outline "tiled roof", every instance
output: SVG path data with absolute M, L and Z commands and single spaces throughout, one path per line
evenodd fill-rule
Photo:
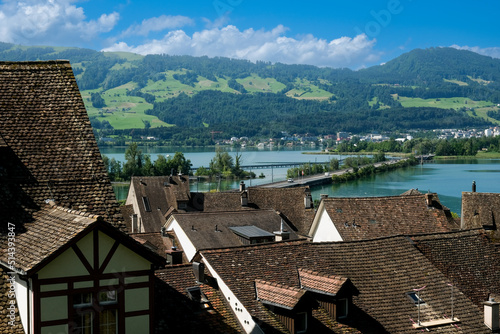
M 207 333 L 244 333 L 226 301 L 219 290 L 207 284 L 197 285 L 191 264 L 169 267 L 161 270 L 157 270 L 155 274 L 157 278 L 155 294 L 155 328 L 157 333 L 184 333 L 188 334 Z M 200 304 L 192 301 L 188 298 L 187 289 L 198 285 L 209 301 L 210 307 L 205 309 L 200 308 Z
M 322 201 L 327 212 L 344 241 L 360 240 L 404 234 L 432 233 L 447 232 L 457 228 L 451 218 L 449 219 L 440 205 L 439 200 L 436 194 L 424 194 L 420 195 L 377 197 L 343 198 L 327 198 Z M 432 196 L 432 205 L 428 205 L 426 196 Z
M 462 228 L 466 229 L 475 228 L 481 228 L 485 227 L 489 230 L 488 233 L 493 240 L 497 242 L 500 240 L 500 193 L 489 193 L 467 192 L 462 192 L 462 214 L 461 216 Z
M 176 220 L 197 250 L 204 249 L 229 247 L 234 246 L 240 246 L 242 243 L 236 234 L 229 228 L 239 226 L 254 226 L 271 233 L 276 231 L 280 231 L 281 225 L 281 218 L 274 210 L 249 210 L 247 211 L 199 213 L 174 213 L 171 217 Z M 298 237 L 295 232 L 291 231 L 290 227 L 285 222 L 285 229 L 290 232 L 290 239 L 297 239 Z
M 58 205 L 76 210 L 99 215 L 119 228 L 124 228 L 116 199 L 102 161 L 88 117 L 70 65 L 68 61 L 49 61 L 47 62 L 0 62 L 0 135 L 3 140 L 1 149 L 5 151 L 6 147 L 11 159 L 0 161 L 0 167 L 7 167 L 7 182 L 0 183 L 1 202 L 0 209 L 3 218 L 20 225 L 48 199 L 53 199 Z
M 262 280 L 255 280 L 255 287 L 257 299 L 258 300 L 266 304 L 277 306 L 291 310 L 299 303 L 301 299 L 305 294 L 306 290 L 301 289 L 294 287 L 286 286 L 276 283 L 267 282 Z
M 417 189 L 413 189 L 413 188 L 401 194 L 401 196 L 416 195 L 421 195 L 422 193 Z
M 305 208 L 304 201 L 305 194 L 309 187 L 279 188 L 263 188 L 251 187 L 247 189 L 249 207 L 241 207 L 241 196 L 240 192 L 230 192 L 206 193 L 198 196 L 201 200 L 202 204 L 197 204 L 201 211 L 210 212 L 248 210 L 249 208 L 270 209 L 278 211 L 284 214 L 297 232 L 302 235 L 307 235 L 314 215 L 314 210 L 311 208 Z M 198 197 L 195 193 L 193 199 L 193 204 Z
M 52 205 L 44 205 L 42 208 L 33 214 L 34 219 L 32 222 L 24 224 L 24 231 L 15 231 L 15 265 L 14 269 L 22 273 L 32 274 L 62 251 L 67 248 L 69 243 L 73 240 L 98 224 L 100 228 L 105 230 L 109 233 L 116 234 L 115 238 L 128 247 L 132 248 L 138 254 L 146 258 L 156 265 L 162 265 L 165 261 L 151 250 L 142 247 L 135 241 L 127 235 L 111 226 L 100 217 L 83 212 L 68 209 Z M 4 234 L 0 236 L 0 262 L 3 266 L 8 267 L 9 259 L 9 242 L 8 235 Z
M 165 222 L 165 215 L 171 208 L 178 209 L 177 201 L 189 201 L 189 182 L 188 177 L 175 175 L 176 176 L 134 177 L 131 178 L 131 188 L 133 187 L 138 203 L 139 213 L 142 219 L 142 223 L 146 232 L 158 232 Z M 147 211 L 142 199 L 144 197 L 148 198 L 150 211 Z M 131 204 L 130 199 L 128 199 L 126 204 Z
M 483 229 L 477 229 L 475 230 L 463 231 L 444 234 L 415 236 L 411 239 L 415 241 L 417 247 L 439 270 L 445 274 L 450 282 L 454 284 L 479 307 L 482 308 L 482 302 L 488 300 L 490 294 L 496 295 L 500 294 L 500 255 L 496 251 L 495 246 L 490 243 Z
M 202 251 L 201 254 L 256 320 L 269 323 L 269 315 L 264 312 L 260 303 L 255 298 L 254 285 L 255 279 L 298 288 L 300 283 L 297 273 L 297 268 L 325 273 L 329 275 L 349 278 L 357 293 L 353 295 L 354 313 L 360 315 L 363 321 L 356 321 L 357 315 L 347 320 L 352 327 L 356 327 L 363 332 L 382 326 L 382 332 L 397 333 L 416 333 L 412 323 L 417 321 L 418 309 L 405 294 L 415 288 L 427 286 L 421 296 L 426 301 L 426 307 L 421 309 L 421 320 L 425 321 L 443 318 L 450 315 L 450 289 L 447 285 L 447 278 L 404 236 L 362 241 L 314 244 L 302 241 L 241 247 L 228 249 Z M 482 312 L 465 296 L 461 292 L 455 291 L 454 316 L 461 320 L 460 324 L 432 328 L 435 333 L 490 333 L 484 325 Z
M 46 205 L 40 210 L 34 213 L 34 221 L 24 225 L 25 231 L 21 233 L 16 232 L 15 243 L 15 248 L 16 252 L 15 257 L 16 268 L 24 272 L 30 271 L 57 251 L 77 235 L 96 222 L 98 216 L 94 216 L 59 207 Z M 8 239 L 6 234 L 0 237 L 0 262 L 6 265 L 9 261 L 8 246 Z
M 343 277 L 331 275 L 321 274 L 315 271 L 302 269 L 299 268 L 298 271 L 300 283 L 300 286 L 305 289 L 335 296 L 349 279 Z

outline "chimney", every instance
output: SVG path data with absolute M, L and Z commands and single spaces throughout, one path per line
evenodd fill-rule
M 133 214 L 129 217 L 131 217 L 131 222 L 132 220 L 131 226 L 132 224 L 132 233 L 137 233 L 141 231 L 138 231 L 138 216 L 137 214 Z
M 245 191 L 245 185 L 244 181 L 241 181 L 240 184 L 240 189 L 239 187 L 240 191 L 241 192 Z
M 172 265 L 178 264 L 182 264 L 183 261 L 182 260 L 183 251 L 182 250 L 178 250 L 177 247 L 174 246 L 170 248 L 172 249 L 166 251 L 166 258 L 168 263 Z
M 286 231 L 284 228 L 284 222 L 282 218 L 281 221 L 280 231 L 276 231 L 274 232 L 275 236 L 275 241 L 279 241 L 288 240 L 290 239 L 290 232 Z
M 199 283 L 204 283 L 205 280 L 204 275 L 204 264 L 200 262 L 193 262 L 193 269 L 196 280 Z
M 167 235 L 166 231 L 166 227 L 164 226 L 162 226 L 161 229 L 161 235 L 162 237 L 166 237 Z
M 490 297 L 489 301 L 484 302 L 484 321 L 485 325 L 491 329 L 493 331 L 500 329 L 499 320 L 499 307 L 500 303 L 494 301 L 494 299 Z
M 248 206 L 248 192 L 246 191 L 242 191 L 241 194 L 241 206 L 245 207 Z
M 305 191 L 304 203 L 305 209 L 307 209 L 312 208 L 313 204 L 312 200 L 312 196 L 309 188 L 306 188 Z
M 427 206 L 430 207 L 432 206 L 433 194 L 429 193 L 426 193 L 425 196 Z
M 472 192 L 476 192 L 476 183 L 474 180 L 472 183 Z

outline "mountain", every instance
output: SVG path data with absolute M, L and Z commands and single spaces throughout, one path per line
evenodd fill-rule
M 382 65 L 370 67 L 359 71 L 359 77 L 380 83 L 419 84 L 426 82 L 440 83 L 443 79 L 460 81 L 468 83 L 478 79 L 490 82 L 500 82 L 500 59 L 496 59 L 465 50 L 458 50 L 454 48 L 431 48 L 424 50 L 420 49 L 416 49 L 402 55 Z
M 289 65 L 222 58 L 158 55 L 143 56 L 127 53 L 105 53 L 86 49 L 46 47 L 26 47 L 0 42 L 0 60 L 8 61 L 66 59 L 70 60 L 93 126 L 100 137 L 153 136 L 175 144 L 205 145 L 211 143 L 214 133 L 224 132 L 224 137 L 281 137 L 281 130 L 290 133 L 331 134 L 341 131 L 360 133 L 375 131 L 393 132 L 414 129 L 454 128 L 487 126 L 499 122 L 494 118 L 500 118 L 500 60 L 482 56 L 472 52 L 447 48 L 415 49 L 382 65 L 360 70 L 322 68 L 306 65 Z

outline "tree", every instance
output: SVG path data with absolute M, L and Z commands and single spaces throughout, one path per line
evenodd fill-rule
M 91 96 L 91 102 L 93 107 L 96 108 L 102 108 L 106 106 L 105 101 L 99 93 L 92 93 Z
M 125 157 L 126 161 L 123 167 L 123 172 L 124 176 L 128 179 L 134 175 L 142 175 L 142 169 L 144 162 L 144 157 L 142 151 L 138 149 L 138 143 L 131 143 L 125 152 Z

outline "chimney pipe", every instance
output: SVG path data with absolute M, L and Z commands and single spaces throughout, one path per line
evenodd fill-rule
M 432 201 L 433 195 L 431 193 L 427 193 L 426 195 L 425 193 L 425 197 L 427 206 L 431 207 L 432 205 Z
M 248 192 L 246 191 L 242 191 L 241 194 L 241 206 L 245 207 L 248 206 Z
M 239 187 L 240 191 L 241 192 L 245 191 L 245 185 L 244 181 L 241 181 L 240 184 L 240 189 Z
M 472 192 L 476 192 L 476 183 L 474 180 L 472 183 Z
M 484 321 L 485 325 L 491 329 L 493 331 L 500 329 L 499 320 L 499 307 L 500 303 L 494 301 L 494 299 L 490 297 L 490 300 L 487 301 L 483 303 L 484 305 Z
M 138 233 L 138 216 L 137 214 L 133 214 L 129 217 L 131 217 L 132 224 L 132 233 Z
M 312 207 L 312 196 L 309 189 L 307 188 L 305 191 L 304 203 L 305 209 L 313 208 Z

